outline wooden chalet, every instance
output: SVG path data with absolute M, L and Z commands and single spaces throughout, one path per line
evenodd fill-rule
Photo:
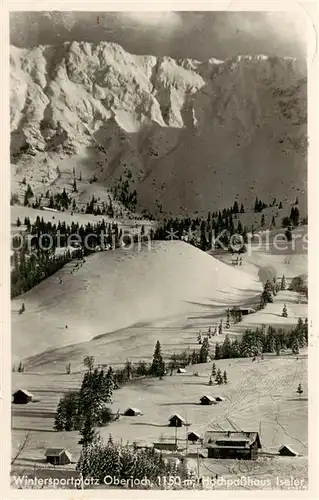
M 220 396 L 215 396 L 215 398 L 214 398 L 216 402 L 220 402 L 225 401 L 225 398 Z
M 13 403 L 16 404 L 26 404 L 32 401 L 34 396 L 33 395 L 32 393 L 26 390 L 22 389 L 18 389 L 13 395 Z
M 190 442 L 194 443 L 200 440 L 201 436 L 197 433 L 193 431 L 188 434 L 188 441 L 192 441 Z
M 129 409 L 128 407 L 124 413 L 125 416 L 135 416 L 142 415 L 142 412 L 137 408 L 129 407 Z
M 290 446 L 286 445 L 282 445 L 278 450 L 279 455 L 284 456 L 298 456 L 298 453 L 291 448 Z
M 216 403 L 216 399 L 214 397 L 207 395 L 205 395 L 200 398 L 200 404 L 203 405 L 211 405 Z
M 45 455 L 47 461 L 53 465 L 65 465 L 70 463 L 72 459 L 72 455 L 71 454 L 67 449 L 61 448 L 50 448 L 46 450 Z
M 206 447 L 208 451 L 208 458 L 219 459 L 236 459 L 253 460 L 258 458 L 258 450 L 262 448 L 258 432 L 230 431 L 206 431 L 204 438 L 204 447 Z
M 181 427 L 186 424 L 185 418 L 184 420 L 181 416 L 177 415 L 179 414 L 175 414 L 171 416 L 169 420 L 169 426 L 174 427 Z

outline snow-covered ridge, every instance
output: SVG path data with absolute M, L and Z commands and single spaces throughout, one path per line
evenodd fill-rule
M 170 206 L 173 199 L 177 200 L 175 209 L 208 204 L 213 186 L 220 198 L 225 175 L 237 169 L 259 179 L 269 173 L 269 168 L 282 172 L 287 168 L 291 173 L 291 159 L 293 152 L 297 154 L 293 164 L 295 171 L 302 171 L 305 159 L 306 95 L 306 78 L 298 61 L 290 58 L 269 57 L 265 55 L 242 55 L 223 61 L 212 58 L 203 62 L 187 58 L 179 59 L 131 54 L 115 43 L 66 42 L 61 44 L 23 49 L 11 47 L 11 92 L 10 105 L 12 162 L 19 166 L 23 164 L 25 151 L 46 162 L 48 154 L 87 155 L 86 148 L 101 147 L 102 156 L 92 161 L 93 171 L 97 167 L 103 186 L 123 175 L 127 167 L 132 171 L 142 206 L 151 207 L 158 203 Z M 238 191 L 236 185 L 228 194 L 232 202 Z

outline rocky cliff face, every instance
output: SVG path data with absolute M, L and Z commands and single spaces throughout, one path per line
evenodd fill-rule
M 72 42 L 54 46 L 42 46 L 28 50 L 11 47 L 11 153 L 13 177 L 15 181 L 26 175 L 33 179 L 35 192 L 43 192 L 51 184 L 56 166 L 65 173 L 76 166 L 89 175 L 96 175 L 99 189 L 108 188 L 121 177 L 129 176 L 132 187 L 137 190 L 139 208 L 176 213 L 212 210 L 230 205 L 237 196 L 248 204 L 256 197 L 293 197 L 305 198 L 306 166 L 306 78 L 295 60 L 261 56 L 243 56 L 227 61 L 210 60 L 205 62 L 131 55 L 118 45 L 106 42 L 97 44 Z M 82 200 L 87 195 L 83 185 Z

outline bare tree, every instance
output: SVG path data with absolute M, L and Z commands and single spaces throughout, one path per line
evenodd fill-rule
M 84 366 L 86 366 L 90 373 L 93 370 L 94 366 L 95 359 L 94 356 L 85 356 L 83 362 Z
M 11 466 L 13 465 L 22 453 L 26 447 L 30 439 L 31 435 L 31 431 L 27 432 L 24 438 L 20 443 L 16 454 L 12 460 L 11 461 Z

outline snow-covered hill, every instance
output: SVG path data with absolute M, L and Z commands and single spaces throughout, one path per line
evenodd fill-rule
M 12 351 L 17 358 L 33 355 L 48 349 L 89 340 L 95 336 L 112 332 L 141 323 L 173 322 L 179 319 L 184 323 L 188 317 L 190 324 L 195 313 L 207 314 L 217 309 L 223 312 L 229 305 L 244 302 L 261 291 L 261 285 L 258 278 L 221 262 L 190 245 L 179 241 L 172 242 L 155 242 L 149 247 L 142 247 L 141 251 L 121 249 L 110 252 L 102 252 L 92 255 L 83 266 L 71 274 L 75 263 L 71 263 L 18 298 L 12 301 Z M 22 316 L 17 313 L 22 301 L 27 309 Z M 115 336 L 118 345 L 120 337 L 116 332 Z
M 81 173 L 82 181 L 77 199 L 83 204 L 96 191 L 99 197 L 119 179 L 129 178 L 130 188 L 138 191 L 138 207 L 157 212 L 160 206 L 165 212 L 182 213 L 206 212 L 232 204 L 236 196 L 247 205 L 257 196 L 267 199 L 286 197 L 292 200 L 298 195 L 301 206 L 306 203 L 306 79 L 295 59 L 260 56 L 239 56 L 232 60 L 220 61 L 213 58 L 205 62 L 188 59 L 178 60 L 130 54 L 117 44 L 104 42 L 98 44 L 73 42 L 52 46 L 42 46 L 30 49 L 11 48 L 11 128 L 12 192 L 19 191 L 23 177 L 30 183 L 35 194 L 45 193 L 47 189 L 57 190 L 67 183 L 73 169 Z M 95 174 L 98 181 L 92 185 L 87 181 Z

